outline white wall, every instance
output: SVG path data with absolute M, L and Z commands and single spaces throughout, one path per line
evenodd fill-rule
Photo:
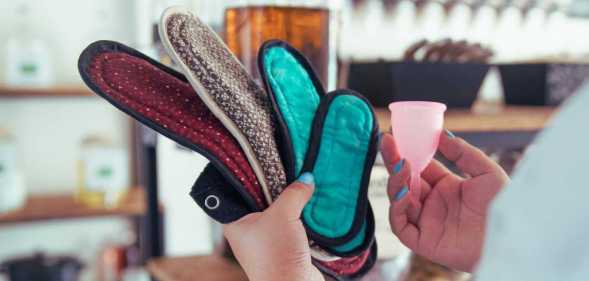
M 28 190 L 33 193 L 54 193 L 73 192 L 76 185 L 76 165 L 80 140 L 89 134 L 100 133 L 123 145 L 128 145 L 128 119 L 104 101 L 96 97 L 86 98 L 54 98 L 0 99 L 0 127 L 6 127 L 15 137 L 18 149 L 18 160 L 25 176 Z M 16 17 L 15 9 L 20 2 L 27 2 L 31 8 L 29 25 L 37 37 L 43 39 L 49 47 L 54 64 L 57 83 L 80 83 L 76 65 L 79 54 L 86 45 L 98 39 L 113 39 L 132 44 L 134 31 L 132 1 L 104 0 L 22 0 L 18 1 L 0 1 L 0 83 L 4 82 L 5 43 L 10 36 L 18 36 L 20 19 Z M 0 227 L 0 261 L 10 257 L 31 253 L 36 250 L 43 250 L 57 254 L 78 253 L 90 265 L 94 264 L 93 260 L 102 244 L 108 238 L 124 232 L 128 228 L 126 220 L 118 218 L 102 218 L 102 219 L 7 225 Z M 89 270 L 84 276 L 84 280 L 95 280 Z
M 179 149 L 175 143 L 164 137 L 160 137 L 158 141 L 158 159 L 160 198 L 165 207 L 164 217 L 165 225 L 165 254 L 172 256 L 202 254 L 210 253 L 212 249 L 211 219 L 199 208 L 189 195 L 190 190 L 196 179 L 208 161 L 200 155 L 183 149 Z
M 13 1 L 0 1 L 0 54 L 0 66 L 6 61 L 4 43 L 9 37 L 18 36 L 24 28 L 19 24 L 25 22 L 35 37 L 43 40 L 49 48 L 54 65 L 57 82 L 62 83 L 81 82 L 77 73 L 77 58 L 84 47 L 90 43 L 99 39 L 111 39 L 134 44 L 134 27 L 133 22 L 134 14 L 133 7 L 134 1 L 102 0 L 17 0 Z M 21 3 L 26 3 L 30 7 L 28 21 L 18 17 L 17 9 Z M 4 67 L 0 67 L 0 81 L 4 81 Z
M 97 133 L 108 137 L 118 144 L 126 146 L 128 142 L 129 119 L 105 101 L 97 97 L 88 98 L 51 98 L 29 99 L 0 99 L 0 126 L 8 129 L 15 138 L 18 152 L 18 161 L 25 177 L 28 190 L 37 193 L 71 192 L 77 183 L 76 163 L 79 158 L 80 142 L 86 136 Z

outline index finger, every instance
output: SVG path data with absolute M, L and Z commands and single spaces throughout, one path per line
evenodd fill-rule
M 381 155 L 383 159 L 384 164 L 388 171 L 390 172 L 394 164 L 401 160 L 400 155 L 398 152 L 393 136 L 389 133 L 383 133 L 381 136 L 380 149 Z
M 447 130 L 441 134 L 438 150 L 449 160 L 454 163 L 462 172 L 474 177 L 489 173 L 495 172 L 502 169 L 498 165 L 483 152 L 477 148 L 469 144 L 461 138 L 456 137 Z
M 400 161 L 401 157 L 396 146 L 394 138 L 390 133 L 384 133 L 381 137 L 380 151 L 386 168 L 390 172 L 393 166 Z M 433 159 L 421 174 L 421 177 L 426 181 L 433 187 L 440 179 L 452 173 L 444 166 L 444 165 L 437 161 L 438 160 Z

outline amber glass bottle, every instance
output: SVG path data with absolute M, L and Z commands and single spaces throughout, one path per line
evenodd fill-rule
M 259 74 L 257 68 L 257 53 L 260 46 L 266 41 L 272 39 L 280 39 L 288 42 L 303 53 L 308 59 L 322 81 L 328 87 L 332 87 L 335 83 L 336 59 L 334 39 L 335 30 L 333 13 L 328 4 L 315 5 L 275 4 L 264 5 L 256 4 L 243 4 L 228 7 L 225 11 L 225 23 L 224 38 L 229 47 L 251 74 L 258 78 Z

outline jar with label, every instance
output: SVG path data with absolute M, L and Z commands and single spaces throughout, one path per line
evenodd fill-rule
M 27 3 L 23 3 L 16 6 L 15 15 L 16 22 L 11 29 L 12 31 L 4 42 L 6 47 L 5 62 L 4 64 L 5 68 L 6 83 L 11 86 L 26 87 L 36 86 L 43 87 L 51 85 L 54 81 L 54 73 L 51 58 L 51 52 L 45 41 L 41 39 L 35 28 L 30 25 L 35 20 L 31 12 L 31 8 Z
M 0 213 L 13 210 L 19 208 L 25 203 L 26 197 L 26 193 L 22 177 L 17 167 L 17 159 L 16 145 L 12 137 L 9 136 L 8 132 L 0 128 Z
M 83 203 L 92 207 L 115 207 L 123 195 L 128 191 L 129 181 L 129 167 L 127 151 L 121 147 L 116 146 L 110 141 L 104 138 L 97 136 L 91 136 L 82 141 L 78 171 L 79 179 L 79 185 L 77 194 L 77 198 Z

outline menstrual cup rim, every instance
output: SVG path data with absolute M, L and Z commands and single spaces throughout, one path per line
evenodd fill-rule
M 388 108 L 392 111 L 396 108 L 400 106 L 405 107 L 409 106 L 412 107 L 418 107 L 431 109 L 438 110 L 442 112 L 445 112 L 447 108 L 445 104 L 437 102 L 425 101 L 399 101 L 397 102 L 393 102 L 389 104 Z

